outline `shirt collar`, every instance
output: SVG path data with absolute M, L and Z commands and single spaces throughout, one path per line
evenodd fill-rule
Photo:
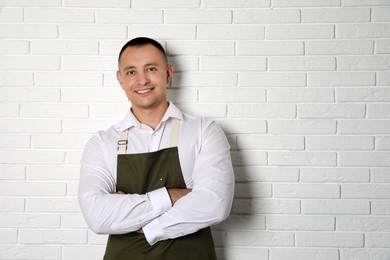
M 117 124 L 116 123 L 116 128 L 121 132 L 129 128 L 136 126 L 140 126 L 141 124 L 134 115 L 131 110 L 130 108 L 124 119 Z M 169 104 L 168 108 L 161 121 L 161 122 L 166 121 L 171 118 L 176 118 L 180 120 L 183 120 L 183 115 L 181 111 L 171 102 L 169 102 Z

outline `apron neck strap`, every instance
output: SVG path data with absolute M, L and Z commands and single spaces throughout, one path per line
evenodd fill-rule
M 179 132 L 179 128 L 180 124 L 179 123 L 179 119 L 175 118 L 172 118 L 171 132 L 170 139 L 170 147 L 177 147 L 178 143 Z M 118 149 L 118 154 L 125 154 L 127 153 L 128 139 L 129 128 L 128 128 L 121 132 L 119 137 L 117 151 Z

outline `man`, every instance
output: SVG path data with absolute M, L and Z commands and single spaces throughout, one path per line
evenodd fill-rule
M 166 89 L 172 78 L 172 65 L 168 63 L 165 52 L 161 45 L 153 39 L 140 37 L 132 40 L 125 44 L 119 54 L 117 78 L 121 86 L 131 103 L 131 108 L 124 119 L 107 130 L 95 133 L 86 145 L 82 157 L 79 190 L 79 202 L 86 221 L 93 231 L 100 234 L 109 234 L 104 260 L 172 259 L 181 259 L 216 259 L 214 244 L 209 227 L 226 219 L 230 212 L 233 196 L 234 180 L 230 154 L 230 147 L 222 130 L 212 121 L 182 113 L 176 106 L 167 100 Z

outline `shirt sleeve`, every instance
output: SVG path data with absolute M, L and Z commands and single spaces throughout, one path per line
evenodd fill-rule
M 143 230 L 148 243 L 152 245 L 161 240 L 176 238 L 182 236 L 193 233 L 206 227 L 219 223 L 227 218 L 230 213 L 233 199 L 234 189 L 234 176 L 230 153 L 230 147 L 225 135 L 219 126 L 213 122 L 208 124 L 202 134 L 201 146 L 195 160 L 193 175 L 193 184 L 192 191 L 185 196 L 178 200 L 172 208 L 143 227 Z
M 106 152 L 102 147 L 103 142 L 100 134 L 95 134 L 88 142 L 84 149 L 81 162 L 80 177 L 78 195 L 79 204 L 85 219 L 92 231 L 99 234 L 122 234 L 132 232 L 138 230 L 148 223 L 168 210 L 172 207 L 166 188 L 161 188 L 145 194 L 112 194 L 116 189 L 115 179 L 106 161 Z

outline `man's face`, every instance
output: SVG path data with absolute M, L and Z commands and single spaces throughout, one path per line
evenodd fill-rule
M 122 88 L 125 92 L 132 105 L 133 112 L 137 112 L 141 110 L 153 109 L 157 109 L 167 105 L 166 88 L 171 79 L 172 73 L 172 66 L 166 63 L 162 53 L 157 48 L 150 44 L 137 47 L 130 47 L 125 50 L 122 55 L 119 62 L 119 70 L 117 73 L 117 78 Z

